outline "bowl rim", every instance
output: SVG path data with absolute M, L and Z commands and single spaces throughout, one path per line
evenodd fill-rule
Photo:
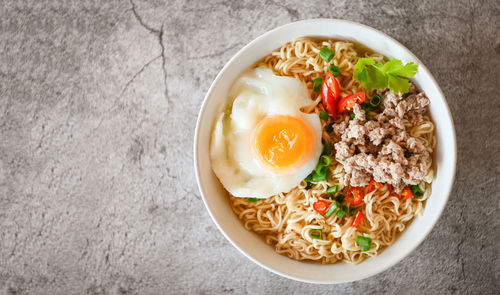
M 260 35 L 248 43 L 232 56 L 225 64 L 219 72 L 206 93 L 204 98 L 197 118 L 193 146 L 193 161 L 197 185 L 201 195 L 204 204 L 212 220 L 226 239 L 241 253 L 250 260 L 265 269 L 281 276 L 294 280 L 307 283 L 320 284 L 331 284 L 344 283 L 361 280 L 370 277 L 387 270 L 405 258 L 417 248 L 427 237 L 441 217 L 451 194 L 455 182 L 457 161 L 457 149 L 456 132 L 452 115 L 445 96 L 435 78 L 429 70 L 416 55 L 412 53 L 408 48 L 392 37 L 385 33 L 367 25 L 348 20 L 329 18 L 314 18 L 289 23 L 279 26 Z M 452 168 L 449 188 L 445 189 L 445 194 L 441 209 L 434 220 L 430 222 L 430 226 L 426 229 L 424 234 L 409 247 L 402 251 L 398 258 L 387 263 L 382 267 L 367 272 L 363 275 L 353 280 L 337 281 L 311 280 L 289 275 L 261 262 L 254 258 L 239 247 L 236 243 L 223 229 L 213 214 L 205 196 L 204 190 L 200 182 L 200 177 L 198 167 L 199 134 L 200 124 L 205 114 L 208 99 L 212 92 L 215 86 L 224 74 L 229 66 L 237 58 L 247 49 L 274 32 L 290 27 L 315 22 L 335 22 L 361 27 L 365 29 L 381 35 L 390 40 L 400 47 L 422 67 L 426 70 L 432 82 L 436 87 L 438 92 L 442 96 L 445 109 L 450 119 L 452 132 L 451 136 L 453 144 L 450 148 L 452 159 Z

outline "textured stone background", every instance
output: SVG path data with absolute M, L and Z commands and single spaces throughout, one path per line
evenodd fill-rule
M 151 294 L 155 293 L 184 294 L 296 294 L 443 293 L 486 294 L 499 293 L 500 120 L 500 2 L 495 0 L 481 1 L 359 1 L 201 1 L 4 1 L 0 2 L 0 290 L 6 294 Z M 318 17 L 342 18 L 370 25 L 398 39 L 417 55 L 432 71 L 446 95 L 455 120 L 459 146 L 457 175 L 453 193 L 441 219 L 425 242 L 408 257 L 389 270 L 363 281 L 334 286 L 311 285 L 284 279 L 259 267 L 241 255 L 220 234 L 206 212 L 195 183 L 191 152 L 195 122 L 202 99 L 213 79 L 228 59 L 246 43 L 270 29 L 292 21 Z

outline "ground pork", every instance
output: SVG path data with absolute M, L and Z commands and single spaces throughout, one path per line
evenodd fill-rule
M 424 93 L 419 91 L 415 85 L 410 84 L 410 92 L 404 95 L 396 94 L 386 89 L 377 92 L 383 99 L 383 111 L 372 120 L 367 120 L 365 112 L 359 105 L 355 105 L 353 110 L 355 117 L 350 121 L 348 116 L 344 121 L 334 124 L 333 130 L 339 141 L 335 143 L 336 159 L 343 163 L 345 172 L 344 184 L 352 186 L 366 186 L 371 179 L 381 183 L 388 183 L 392 185 L 396 193 L 400 193 L 405 186 L 418 184 L 424 177 L 430 166 L 431 158 L 429 152 L 421 139 L 412 137 L 407 134 L 405 129 L 404 120 L 413 126 L 421 123 L 429 102 Z

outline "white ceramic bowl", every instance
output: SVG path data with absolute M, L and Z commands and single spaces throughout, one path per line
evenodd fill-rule
M 287 24 L 270 31 L 252 41 L 233 56 L 216 77 L 205 98 L 198 117 L 194 142 L 194 163 L 198 185 L 205 204 L 210 215 L 220 230 L 231 243 L 247 257 L 262 267 L 285 277 L 305 282 L 316 283 L 339 283 L 363 279 L 383 271 L 397 263 L 417 247 L 429 233 L 438 220 L 451 192 L 456 166 L 456 139 L 452 118 L 444 96 L 435 80 L 427 68 L 404 46 L 384 33 L 367 26 L 345 20 L 325 19 L 314 19 Z M 422 217 L 417 217 L 404 231 L 394 244 L 386 248 L 377 256 L 366 260 L 358 266 L 345 263 L 326 265 L 296 261 L 276 253 L 273 247 L 266 244 L 256 234 L 246 230 L 232 211 L 225 191 L 212 171 L 209 156 L 209 143 L 213 125 L 220 105 L 226 102 L 228 90 L 236 77 L 243 71 L 277 48 L 297 38 L 311 36 L 355 41 L 389 58 L 396 58 L 406 62 L 414 62 L 419 65 L 418 72 L 412 80 L 431 99 L 430 112 L 435 123 L 438 142 L 434 157 L 436 169 L 435 178 L 432 185 L 432 194 L 427 201 Z

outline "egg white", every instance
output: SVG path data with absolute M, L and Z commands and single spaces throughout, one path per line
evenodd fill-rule
M 282 192 L 288 192 L 295 187 L 315 168 L 322 151 L 321 136 L 322 132 L 319 117 L 315 114 L 305 114 L 299 109 L 312 103 L 306 87 L 296 78 L 276 76 L 271 70 L 264 68 L 256 68 L 244 72 L 233 85 L 229 94 L 229 103 L 224 112 L 220 114 L 215 124 L 211 139 L 210 156 L 213 170 L 227 191 L 236 197 L 252 198 L 266 198 Z M 252 133 L 257 124 L 265 117 L 271 115 L 286 115 L 295 117 L 306 123 L 311 130 L 314 137 L 312 153 L 306 161 L 298 168 L 284 172 L 276 172 L 264 166 L 252 151 Z

